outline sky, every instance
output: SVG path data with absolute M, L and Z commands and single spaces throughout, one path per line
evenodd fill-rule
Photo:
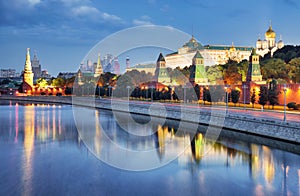
M 31 48 L 31 57 L 36 52 L 43 69 L 48 70 L 51 75 L 55 76 L 60 72 L 72 72 L 77 70 L 80 64 L 92 48 L 100 42 L 110 36 L 125 29 L 131 28 L 142 25 L 154 25 L 165 26 L 192 35 L 202 44 L 217 44 L 243 46 L 254 46 L 260 34 L 262 39 L 271 22 L 272 26 L 278 37 L 282 34 L 282 40 L 288 45 L 300 45 L 300 2 L 296 0 L 254 0 L 248 1 L 232 0 L 113 0 L 11 0 L 7 1 L 0 1 L 0 47 L 1 59 L 0 68 L 13 68 L 20 72 L 24 67 L 26 48 Z M 125 67 L 125 62 L 119 60 L 120 65 Z M 153 56 L 155 61 L 159 54 Z M 185 43 L 179 43 L 178 48 Z M 114 47 L 120 47 L 116 43 Z M 134 65 L 135 60 L 131 58 Z M 153 34 L 154 37 L 160 34 Z

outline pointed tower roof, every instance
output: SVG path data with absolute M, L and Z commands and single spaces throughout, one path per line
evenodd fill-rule
M 157 61 L 157 62 L 164 61 L 165 61 L 165 59 L 162 54 L 163 53 L 160 53 L 158 58 Z
M 257 55 L 256 50 L 257 49 L 253 48 L 251 54 L 251 56 L 256 55 Z
M 32 68 L 30 58 L 30 48 L 27 48 L 26 61 L 25 60 L 24 71 L 27 72 L 31 72 L 32 70 Z
M 192 58 L 203 58 L 203 57 L 199 51 L 198 49 L 194 57 Z
M 100 54 L 101 53 L 98 53 L 98 57 L 96 69 L 95 70 L 95 75 L 94 73 L 95 77 L 100 76 L 103 72 L 101 63 Z

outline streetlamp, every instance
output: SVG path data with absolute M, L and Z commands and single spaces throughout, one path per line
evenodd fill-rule
M 227 86 L 224 87 L 226 94 L 226 111 L 225 109 L 227 115 L 228 112 L 228 93 L 227 89 L 231 88 Z
M 146 92 L 145 90 L 146 96 L 146 102 L 148 99 L 148 86 L 146 86 L 145 88 Z
M 187 86 L 185 85 L 183 86 L 184 92 L 184 98 L 183 101 L 185 105 L 186 102 L 186 90 Z
M 127 89 L 128 103 L 129 101 L 129 91 L 131 87 L 129 86 L 126 87 Z
M 151 102 L 153 102 L 153 92 L 154 86 L 151 86 Z
M 287 91 L 286 84 L 284 84 L 283 93 L 284 91 L 284 118 L 283 119 L 285 123 L 286 121 L 286 93 Z
M 242 87 L 243 88 L 243 92 L 244 104 L 244 109 L 245 111 L 246 97 L 246 89 L 248 89 L 248 87 L 245 83 Z
M 109 98 L 111 96 L 111 92 L 112 86 L 109 85 L 108 88 L 109 89 L 108 96 Z

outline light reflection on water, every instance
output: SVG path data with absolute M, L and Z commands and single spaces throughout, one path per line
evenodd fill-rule
M 103 163 L 87 150 L 77 132 L 72 115 L 72 110 L 70 106 L 49 105 L 41 104 L 35 105 L 31 104 L 26 105 L 11 103 L 10 105 L 0 106 L 0 115 L 1 119 L 0 130 L 0 168 L 7 168 L 0 171 L 0 195 L 15 194 L 31 195 L 42 194 L 86 194 L 90 195 L 115 194 L 138 194 L 142 193 L 172 195 L 184 194 L 189 195 L 201 194 L 208 195 L 222 194 L 227 195 L 232 194 L 257 195 L 300 195 L 300 156 L 263 145 L 247 142 L 224 136 L 218 142 L 214 144 L 207 140 L 201 132 L 194 135 L 184 130 L 177 130 L 176 124 L 162 125 L 153 125 L 142 131 L 153 132 L 145 138 L 130 134 L 120 128 L 109 111 L 93 111 L 95 119 L 94 129 L 86 130 L 91 140 L 89 140 L 94 154 L 109 157 L 115 156 L 110 146 L 101 142 L 103 137 L 107 136 L 123 148 L 139 151 L 155 149 L 155 155 L 158 160 L 163 160 L 170 153 L 178 152 L 180 148 L 188 146 L 176 160 L 161 168 L 144 172 L 131 172 L 119 170 Z M 203 155 L 206 149 L 211 149 L 207 154 Z M 124 162 L 129 161 L 124 156 Z M 169 145 L 171 140 L 176 141 Z M 128 125 L 131 129 L 135 127 Z M 141 162 L 145 160 L 135 160 Z

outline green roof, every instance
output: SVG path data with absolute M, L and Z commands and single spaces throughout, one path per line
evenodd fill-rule
M 160 53 L 158 58 L 157 62 L 164 61 L 165 61 L 164 57 L 163 57 L 162 53 Z
M 195 58 L 203 58 L 203 57 L 200 53 L 198 49 L 194 57 Z
M 229 49 L 233 46 L 219 45 L 205 45 L 204 47 L 205 49 L 218 50 L 231 50 Z M 244 46 L 246 47 L 240 46 L 234 46 L 234 48 L 238 51 L 252 51 L 253 48 L 251 47 Z

